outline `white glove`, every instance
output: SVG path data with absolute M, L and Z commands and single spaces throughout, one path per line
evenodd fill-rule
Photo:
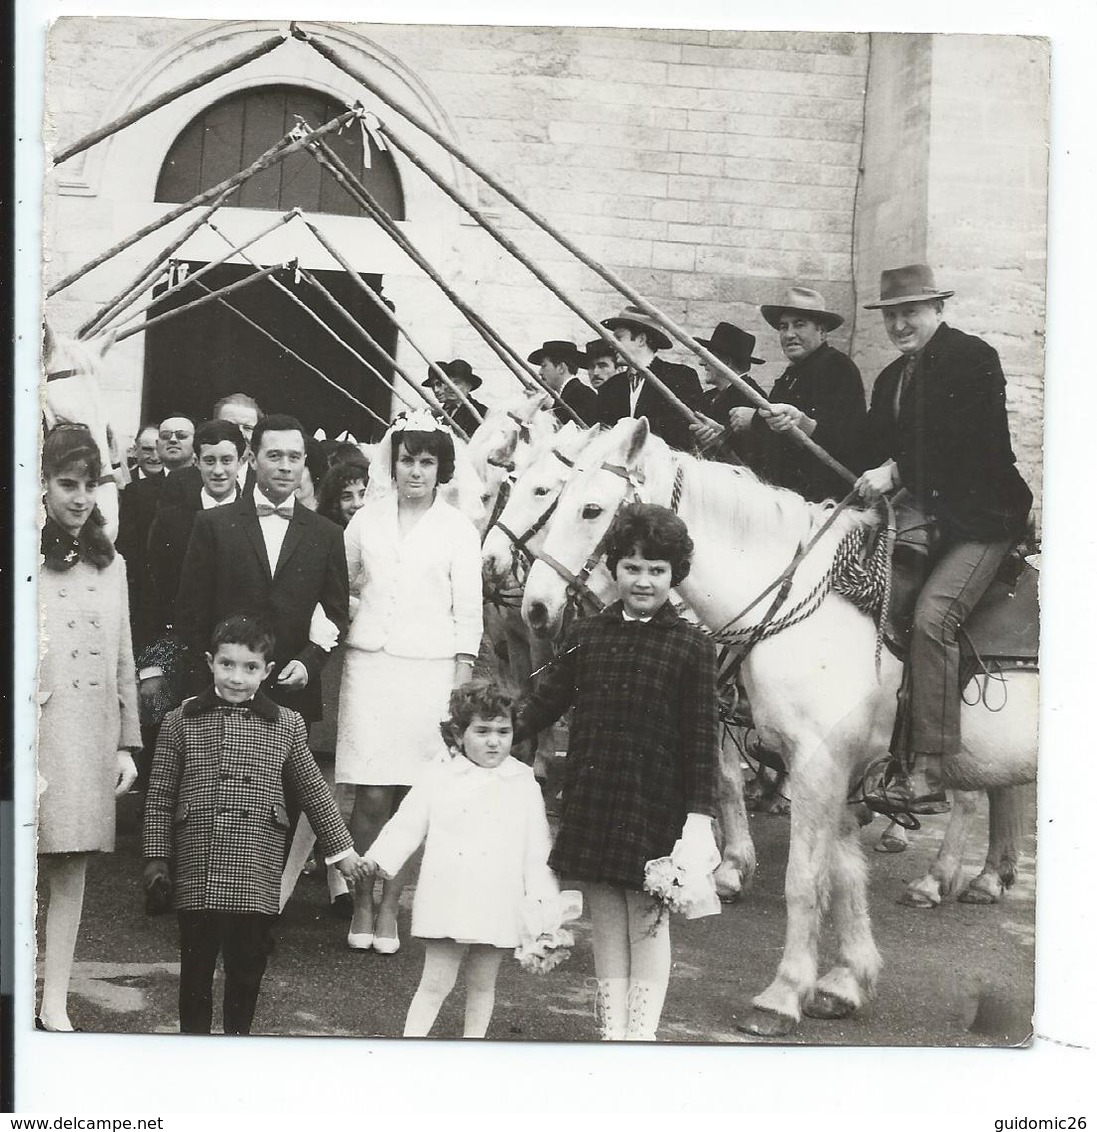
M 309 630 L 309 642 L 320 646 L 325 652 L 329 652 L 338 644 L 339 634 L 338 628 L 326 615 L 321 605 L 317 603 L 311 618 Z
M 671 853 L 672 862 L 687 873 L 699 877 L 707 876 L 717 868 L 721 859 L 713 831 L 713 820 L 706 815 L 695 813 L 688 813 L 680 838 Z

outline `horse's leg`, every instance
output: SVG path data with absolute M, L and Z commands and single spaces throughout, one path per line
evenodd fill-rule
M 532 686 L 531 673 L 538 671 L 550 663 L 553 656 L 552 642 L 543 638 L 533 638 L 521 618 L 515 617 L 523 635 L 526 662 L 530 666 L 526 669 L 525 684 Z M 555 759 L 555 731 L 551 726 L 539 732 L 536 738 L 534 769 L 539 778 L 547 779 Z
M 752 1001 L 754 1011 L 740 1029 L 761 1036 L 786 1036 L 801 1018 L 801 1005 L 815 986 L 821 921 L 829 898 L 830 866 L 840 813 L 844 806 L 848 773 L 839 773 L 833 754 L 820 741 L 805 743 L 800 740 L 786 760 L 792 767 L 789 779 L 792 801 L 789 856 L 785 879 L 786 929 L 783 956 L 774 981 Z
M 804 1013 L 815 1018 L 844 1018 L 853 1013 L 874 993 L 881 962 L 872 934 L 868 903 L 867 868 L 859 837 L 859 826 L 855 815 L 848 808 L 840 820 L 840 827 L 832 852 L 830 910 L 839 945 L 839 961 L 815 986 L 814 994 L 804 1007 Z
M 934 908 L 939 905 L 943 896 L 952 894 L 962 869 L 964 851 L 980 796 L 978 792 L 953 790 L 951 813 L 940 848 L 928 872 L 920 879 L 907 885 L 897 903 L 916 908 Z
M 755 848 L 750 832 L 746 808 L 740 751 L 731 733 L 725 730 L 720 750 L 717 789 L 718 823 L 723 845 L 722 860 L 715 874 L 716 888 L 722 901 L 735 902 L 751 881 L 756 863 Z
M 1005 890 L 1014 884 L 1020 843 L 1022 838 L 1024 810 L 1024 793 L 1020 787 L 998 787 L 988 791 L 990 814 L 990 833 L 987 859 L 983 869 L 959 894 L 958 900 L 964 903 L 986 905 L 997 903 Z

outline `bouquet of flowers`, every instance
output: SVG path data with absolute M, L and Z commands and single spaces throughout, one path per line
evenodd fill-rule
M 702 843 L 699 849 L 693 845 L 684 846 L 681 840 L 676 842 L 671 855 L 647 861 L 644 872 L 644 891 L 655 898 L 661 906 L 660 914 L 669 913 L 679 914 L 689 919 L 718 914 L 720 907 L 713 874 L 721 859 L 713 841 L 711 846 Z
M 514 956 L 524 971 L 534 974 L 545 975 L 566 960 L 575 944 L 574 935 L 562 925 L 578 918 L 582 911 L 582 894 L 576 891 L 566 891 L 546 897 L 525 897 L 520 907 L 519 946 L 515 949 Z

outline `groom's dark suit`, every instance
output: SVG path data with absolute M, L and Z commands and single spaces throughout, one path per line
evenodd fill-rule
M 348 624 L 348 576 L 342 531 L 334 523 L 296 503 L 272 578 L 253 496 L 247 494 L 236 503 L 204 511 L 196 516 L 183 565 L 175 612 L 176 631 L 199 660 L 208 649 L 212 630 L 223 617 L 242 611 L 263 612 L 270 620 L 276 637 L 275 666 L 263 689 L 277 702 L 300 713 L 308 723 L 321 716 L 320 670 L 328 654 L 309 640 L 310 621 L 318 602 L 343 638 Z M 293 658 L 302 662 L 310 675 L 307 687 L 296 692 L 276 684 L 278 674 Z

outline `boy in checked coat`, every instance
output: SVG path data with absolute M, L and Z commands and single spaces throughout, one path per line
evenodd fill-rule
M 210 1033 L 212 1013 L 212 980 L 219 952 L 225 969 L 223 1020 L 225 1034 L 249 1034 L 279 906 L 279 886 L 289 828 L 285 790 L 290 790 L 310 822 L 327 860 L 353 882 L 368 875 L 310 752 L 302 716 L 267 699 L 258 689 L 274 667 L 274 632 L 262 618 L 238 613 L 217 624 L 207 658 L 214 685 L 166 715 L 158 740 L 147 796 L 144 828 L 145 880 L 148 887 L 173 874 L 180 936 L 180 1028 L 183 1033 Z

